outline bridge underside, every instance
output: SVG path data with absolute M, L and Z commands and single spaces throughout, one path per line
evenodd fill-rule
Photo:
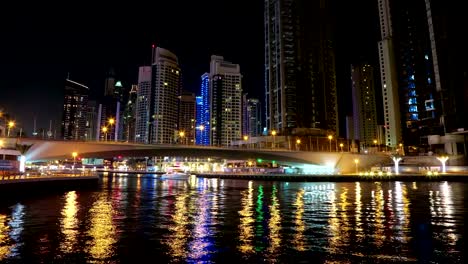
M 77 152 L 80 158 L 103 158 L 108 159 L 119 156 L 128 157 L 152 157 L 156 156 L 183 157 L 217 158 L 231 160 L 250 160 L 261 159 L 267 161 L 275 160 L 276 162 L 286 164 L 326 166 L 342 173 L 350 173 L 355 171 L 355 165 L 354 160 L 359 158 L 359 166 L 361 169 L 368 168 L 376 164 L 391 163 L 389 157 L 384 155 L 363 155 L 351 153 L 329 152 L 312 152 L 290 151 L 267 149 L 242 149 L 179 145 L 149 145 L 111 142 L 86 142 L 64 141 L 44 141 L 32 139 L 24 139 L 19 143 L 24 144 L 32 144 L 31 148 L 26 154 L 27 161 L 40 161 L 70 159 L 72 152 Z

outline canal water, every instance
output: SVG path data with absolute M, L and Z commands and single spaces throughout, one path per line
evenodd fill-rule
M 285 182 L 209 179 L 192 177 L 188 180 L 160 180 L 150 176 L 124 175 L 102 176 L 102 183 L 97 188 L 71 190 L 3 198 L 0 202 L 0 262 L 17 263 L 141 263 L 194 263 L 311 263 L 394 263 L 409 262 L 464 263 L 467 249 L 464 221 L 468 213 L 466 206 L 468 191 L 468 183 L 455 182 Z

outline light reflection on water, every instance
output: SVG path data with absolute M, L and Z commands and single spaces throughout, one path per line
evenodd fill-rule
M 201 263 L 222 262 L 228 259 L 235 262 L 291 262 L 310 261 L 311 251 L 319 262 L 410 262 L 415 261 L 456 262 L 464 257 L 463 221 L 467 213 L 464 204 L 468 190 L 468 184 L 443 182 L 410 183 L 400 182 L 306 183 L 290 183 L 196 178 L 191 176 L 188 180 L 161 180 L 143 175 L 138 176 L 112 175 L 104 178 L 100 190 L 75 190 L 56 195 L 31 199 L 19 199 L 10 204 L 0 204 L 0 261 L 39 258 L 47 262 L 53 261 L 59 250 L 62 259 L 72 255 L 76 262 L 112 262 L 120 258 L 131 259 L 135 257 L 150 256 L 162 262 L 194 262 Z M 39 239 L 43 248 L 36 250 L 36 244 Z

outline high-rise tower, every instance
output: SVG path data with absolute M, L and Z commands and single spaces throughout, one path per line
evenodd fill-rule
M 151 89 L 151 66 L 143 66 L 139 67 L 138 82 L 138 86 L 136 103 L 135 124 L 135 141 L 142 143 L 149 143 L 149 128 L 150 116 L 152 112 L 150 107 L 151 105 L 152 92 Z
M 211 127 L 210 124 L 210 114 L 211 112 L 210 107 L 211 103 L 210 90 L 210 77 L 209 73 L 204 73 L 201 77 L 201 83 L 200 96 L 196 96 L 196 145 L 211 145 L 210 136 Z
M 274 130 L 287 134 L 294 128 L 320 128 L 328 130 L 332 133 L 338 133 L 338 116 L 334 44 L 332 15 L 329 1 L 293 0 L 265 0 L 264 13 L 265 51 L 266 126 L 269 131 Z
M 374 84 L 374 74 L 373 67 L 367 64 L 360 65 L 352 65 L 351 67 L 353 114 L 354 139 L 359 140 L 361 147 L 368 147 L 375 145 L 374 140 L 377 140 L 377 144 L 381 144 L 377 130 L 378 126 L 377 123 L 376 102 Z
M 230 146 L 231 142 L 235 140 L 240 140 L 242 136 L 242 94 L 240 66 L 224 60 L 222 56 L 211 55 L 210 71 L 211 119 L 211 144 L 217 146 Z
M 380 27 L 382 40 L 378 42 L 379 56 L 381 76 L 382 90 L 384 112 L 385 144 L 389 146 L 396 146 L 402 140 L 401 131 L 401 121 L 399 107 L 399 96 L 394 53 L 392 33 L 391 18 L 389 0 L 379 0 Z
M 154 94 L 152 99 L 154 103 L 153 102 L 150 108 L 152 109 L 154 114 L 150 116 L 150 139 L 152 143 L 159 144 L 168 144 L 173 143 L 176 138 L 178 119 L 178 98 L 181 86 L 181 72 L 176 55 L 168 50 L 158 47 L 154 49 L 154 57 L 152 67 L 152 76 L 151 83 Z
M 64 96 L 63 113 L 62 117 L 61 132 L 62 138 L 68 140 L 86 140 L 86 129 L 87 107 L 89 91 L 88 87 L 84 85 L 66 78 Z
M 380 57 L 384 118 L 386 133 L 386 144 L 393 147 L 402 141 L 407 145 L 417 146 L 427 144 L 427 135 L 443 133 L 441 118 L 442 111 L 440 98 L 436 90 L 434 74 L 434 63 L 431 48 L 430 35 L 426 13 L 426 5 L 424 0 L 407 1 L 399 0 L 379 0 L 378 5 L 380 17 L 380 24 L 382 39 L 379 43 L 379 53 Z

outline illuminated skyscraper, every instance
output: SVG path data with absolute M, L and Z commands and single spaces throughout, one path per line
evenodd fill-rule
M 65 87 L 64 92 L 64 99 L 62 119 L 61 130 L 61 135 L 63 139 L 68 140 L 86 140 L 86 123 L 88 102 L 89 88 L 82 84 L 73 81 L 69 79 L 66 79 Z
M 382 40 L 378 42 L 382 89 L 384 113 L 384 122 L 386 131 L 385 144 L 394 148 L 402 140 L 401 131 L 401 124 L 399 96 L 397 76 L 394 51 L 390 9 L 388 0 L 379 0 L 380 27 Z
M 295 128 L 319 128 L 328 130 L 332 133 L 338 133 L 338 114 L 335 65 L 335 56 L 333 36 L 333 24 L 330 6 L 330 1 L 298 0 L 265 0 L 264 11 L 265 54 L 266 127 L 270 131 L 275 130 L 287 135 Z
M 174 142 L 176 138 L 178 119 L 178 97 L 180 92 L 181 82 L 181 70 L 179 66 L 177 57 L 170 51 L 159 47 L 155 47 L 153 52 L 154 56 L 152 67 L 152 73 L 151 84 L 154 94 L 152 99 L 154 103 L 152 103 L 150 109 L 152 109 L 154 114 L 150 116 L 150 134 L 151 143 L 158 144 L 169 144 Z
M 136 85 L 132 85 L 131 89 L 129 92 L 129 94 L 123 115 L 123 130 L 123 139 L 131 142 L 135 141 L 135 134 L 136 112 L 136 108 L 137 96 L 138 86 Z
M 195 129 L 196 123 L 195 125 L 196 115 L 196 102 L 195 95 L 192 93 L 187 91 L 183 91 L 179 98 L 179 119 L 178 123 L 179 133 L 179 143 L 183 144 L 190 145 L 195 143 Z M 180 136 L 180 132 L 183 132 L 183 136 Z
M 201 77 L 201 83 L 200 96 L 196 96 L 196 116 L 197 114 L 196 123 L 196 145 L 211 145 L 210 137 L 210 133 L 211 129 L 210 122 L 210 78 L 209 73 L 204 73 Z
M 374 140 L 378 140 L 379 145 L 380 143 L 377 130 L 378 127 L 377 122 L 376 103 L 374 83 L 374 72 L 373 67 L 367 64 L 351 66 L 352 91 L 353 113 L 353 118 L 354 138 L 351 138 L 359 141 L 362 148 L 369 147 L 375 145 Z
M 379 42 L 379 50 L 381 71 L 384 118 L 386 133 L 386 144 L 394 148 L 402 141 L 407 145 L 422 145 L 427 144 L 427 136 L 433 134 L 439 134 L 443 133 L 441 118 L 442 111 L 440 98 L 436 91 L 433 60 L 425 1 L 421 0 L 410 1 L 396 0 L 378 0 L 382 41 Z
M 242 138 L 242 94 L 240 66 L 224 60 L 222 56 L 211 56 L 210 70 L 211 120 L 211 144 L 217 146 L 230 146 L 231 142 Z
M 136 103 L 135 124 L 135 141 L 142 143 L 149 143 L 149 128 L 150 116 L 152 112 L 150 109 L 151 103 L 152 94 L 151 87 L 151 66 L 143 66 L 139 67 L 138 82 L 138 86 Z
M 261 108 L 261 104 L 258 99 L 252 98 L 248 98 L 246 93 L 243 98 L 243 130 L 242 134 L 251 136 L 249 137 L 254 137 L 261 136 L 262 132 L 262 121 Z

